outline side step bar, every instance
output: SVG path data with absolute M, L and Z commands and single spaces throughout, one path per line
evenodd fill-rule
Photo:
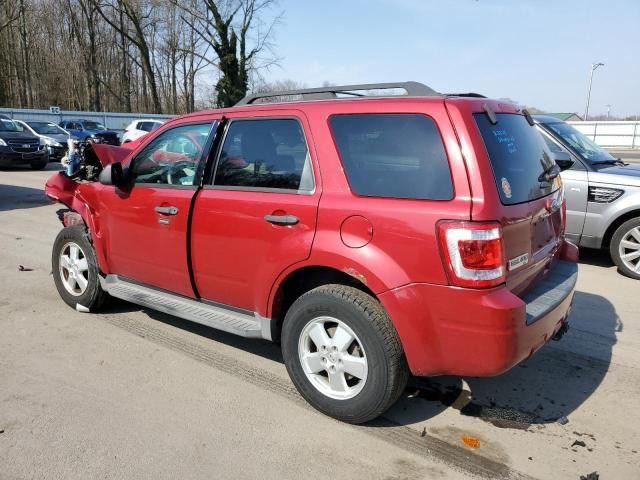
M 123 279 L 116 275 L 108 275 L 104 277 L 100 277 L 101 285 L 104 290 L 114 297 L 169 314 L 184 319 L 244 337 L 271 339 L 271 321 L 256 314 L 251 315 L 190 299 L 150 287 L 139 285 Z

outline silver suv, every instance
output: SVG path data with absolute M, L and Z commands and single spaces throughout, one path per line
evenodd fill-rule
M 640 279 L 640 165 L 626 164 L 613 156 L 570 125 L 551 116 L 538 115 L 533 117 L 538 129 L 555 156 L 558 164 L 562 170 L 561 176 L 564 183 L 567 202 L 567 214 L 566 231 L 567 237 L 582 247 L 593 248 L 608 248 L 612 259 L 623 274 L 635 279 Z

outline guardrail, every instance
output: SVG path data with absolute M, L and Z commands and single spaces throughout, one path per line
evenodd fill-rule
M 568 123 L 600 145 L 604 147 L 633 148 L 640 148 L 640 121 L 571 121 L 566 123 Z
M 6 115 L 13 119 L 28 121 L 49 121 L 58 124 L 64 120 L 83 119 L 96 121 L 101 123 L 108 129 L 122 132 L 131 121 L 139 119 L 149 119 L 166 120 L 174 116 L 168 115 L 162 115 L 138 113 L 100 112 L 68 111 L 61 111 L 58 113 L 53 113 L 49 110 L 0 108 L 0 114 Z

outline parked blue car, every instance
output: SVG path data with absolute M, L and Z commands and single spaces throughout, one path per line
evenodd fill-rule
M 109 130 L 99 122 L 88 120 L 79 119 L 77 120 L 67 120 L 60 122 L 59 126 L 63 128 L 69 132 L 73 138 L 83 141 L 86 141 L 90 139 L 96 143 L 101 143 L 119 146 L 120 143 L 117 132 Z

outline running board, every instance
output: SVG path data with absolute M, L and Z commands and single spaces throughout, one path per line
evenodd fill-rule
M 150 287 L 139 285 L 125 280 L 116 275 L 109 275 L 100 278 L 102 289 L 114 297 L 179 317 L 184 319 L 247 338 L 263 338 L 271 341 L 271 324 L 270 320 L 259 316 L 258 314 L 250 315 L 176 295 Z

